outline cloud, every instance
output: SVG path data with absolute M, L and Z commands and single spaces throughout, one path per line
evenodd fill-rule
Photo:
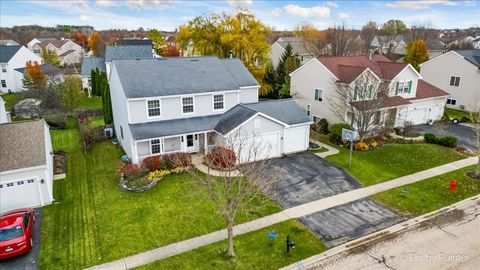
M 330 8 L 325 6 L 316 6 L 305 8 L 307 7 L 301 7 L 297 5 L 294 5 L 290 4 L 283 7 L 284 11 L 289 14 L 298 16 L 303 17 L 315 17 L 326 18 L 330 17 Z
M 273 9 L 270 13 L 272 16 L 276 18 L 279 17 L 282 11 L 282 9 L 281 9 L 277 7 Z
M 172 6 L 172 3 L 168 0 L 125 0 L 125 4 L 131 8 L 135 10 L 145 9 L 152 8 L 163 8 Z
M 412 1 L 407 0 L 403 1 L 398 1 L 390 3 L 385 4 L 385 6 L 392 8 L 411 9 L 425 9 L 429 8 L 434 5 L 455 6 L 459 5 L 462 3 L 448 0 L 426 0 Z
M 226 0 L 227 3 L 231 6 L 236 8 L 251 5 L 253 4 L 253 0 Z
M 351 18 L 349 17 L 351 16 L 347 13 L 341 12 L 338 14 L 338 18 L 343 19 Z
M 325 6 L 332 8 L 337 8 L 338 6 L 338 4 L 334 2 L 329 2 L 331 1 L 327 2 L 326 1 Z
M 114 7 L 118 5 L 118 2 L 114 2 L 113 0 L 96 0 L 96 5 L 100 7 L 107 8 Z

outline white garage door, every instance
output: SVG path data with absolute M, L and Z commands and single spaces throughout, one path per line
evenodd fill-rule
M 279 132 L 275 132 L 271 133 L 264 133 L 260 135 L 255 137 L 251 136 L 245 137 L 240 139 L 242 147 L 238 146 L 238 145 L 234 148 L 236 151 L 240 161 L 242 163 L 260 160 L 276 157 L 280 156 Z
M 27 179 L 17 180 L 9 182 L 4 182 L 0 183 L 0 212 L 2 212 L 18 208 L 41 206 L 41 201 L 37 179 L 30 178 L 32 179 Z
M 306 143 L 307 137 L 307 132 L 309 127 L 301 126 L 303 127 L 289 128 L 284 130 L 284 153 L 288 154 L 289 153 L 297 152 L 306 150 L 307 142 Z
M 428 109 L 426 108 L 418 108 L 420 109 L 413 110 L 409 110 L 407 113 L 407 120 L 411 122 L 416 125 L 419 124 L 425 124 L 427 121 L 427 117 Z

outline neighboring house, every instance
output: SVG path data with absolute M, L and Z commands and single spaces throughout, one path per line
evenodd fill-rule
M 193 57 L 191 58 L 166 58 L 127 60 L 113 60 L 110 78 L 110 86 L 115 133 L 119 141 L 126 153 L 134 163 L 140 163 L 145 157 L 177 152 L 206 153 L 216 142 L 223 144 L 237 137 L 246 141 L 245 149 L 254 144 L 261 144 L 255 159 L 263 159 L 306 150 L 309 143 L 309 129 L 310 121 L 292 99 L 274 101 L 258 102 L 259 84 L 239 59 L 219 59 L 215 57 Z M 239 161 L 246 161 L 245 157 L 241 156 Z
M 11 92 L 21 91 L 22 90 L 21 86 L 19 89 L 18 85 L 21 85 L 21 81 L 18 83 L 15 69 L 24 67 L 26 66 L 26 62 L 31 61 L 41 63 L 41 57 L 37 56 L 33 52 L 29 51 L 26 47 L 18 45 L 0 45 L 0 92 L 4 93 Z
M 375 36 L 371 42 L 371 47 L 374 51 L 378 51 L 381 54 L 386 54 L 390 53 L 396 55 L 405 55 L 406 53 L 406 49 L 407 45 L 402 35 L 398 35 L 393 37 L 389 36 L 377 36 L 379 35 Z
M 0 124 L 6 123 L 10 123 L 11 121 L 11 116 L 9 111 L 6 111 L 5 102 L 1 96 L 0 97 Z
M 406 120 L 416 124 L 422 124 L 441 119 L 448 94 L 440 89 L 422 80 L 422 76 L 410 65 L 392 62 L 382 55 L 372 55 L 370 56 L 318 57 L 313 59 L 290 74 L 291 78 L 291 94 L 294 99 L 307 113 L 315 123 L 325 117 L 330 123 L 345 122 L 349 123 L 350 119 L 345 109 L 345 115 L 341 117 L 331 109 L 333 101 L 338 98 L 337 84 L 341 84 L 352 89 L 352 94 L 358 86 L 360 80 L 366 72 L 376 79 L 372 87 L 382 86 L 385 92 L 381 96 L 381 104 L 377 118 L 393 124 L 395 127 L 402 126 Z M 361 99 L 355 102 L 363 102 Z
M 34 38 L 27 44 L 27 48 L 35 53 L 40 56 L 41 56 L 41 51 L 38 47 L 35 51 L 34 49 L 34 45 L 40 43 L 44 42 L 48 42 L 58 40 L 57 38 L 53 38 L 48 37 L 44 38 Z
M 61 69 L 50 64 L 41 64 L 40 67 L 48 83 L 55 84 L 62 83 L 64 78 L 63 73 Z M 20 89 L 24 90 L 23 87 L 23 81 L 24 75 L 26 68 L 22 67 L 23 68 L 19 68 L 15 69 L 15 75 L 16 89 Z
M 480 102 L 480 49 L 473 50 L 451 51 L 421 64 L 421 74 L 426 81 L 449 93 L 451 95 L 447 100 L 447 106 L 449 107 L 471 111 L 475 110 Z
M 117 41 L 117 45 L 120 46 L 153 46 L 153 44 L 152 40 L 148 39 L 129 38 L 124 38 L 126 39 L 121 39 Z
M 15 45 L 21 45 L 16 42 L 17 41 L 11 40 L 0 40 L 0 45 L 6 45 L 10 46 Z
M 480 36 L 477 36 L 476 38 L 472 40 L 472 44 L 475 49 L 480 49 Z
M 141 59 L 146 58 L 154 58 L 153 52 L 153 48 L 151 44 L 149 45 L 136 45 L 114 46 L 106 46 L 105 58 L 105 62 L 107 78 L 110 79 L 110 72 L 112 65 L 112 61 L 115 60 Z
M 316 56 L 308 51 L 303 40 L 298 37 L 280 37 L 271 45 L 271 49 L 269 57 L 272 63 L 273 67 L 277 66 L 288 44 L 292 45 L 293 53 L 298 55 L 300 62 L 300 66 L 307 62 Z
M 76 64 L 81 62 L 83 54 L 83 49 L 81 46 L 69 39 L 63 39 L 59 40 L 49 40 L 38 43 L 35 43 L 32 47 L 32 51 L 41 57 L 41 52 L 43 48 L 47 49 L 47 50 L 56 52 L 59 56 L 60 66 Z
M 429 40 L 426 42 L 427 52 L 430 60 L 441 55 L 447 52 L 447 44 L 446 44 L 441 41 L 437 39 L 432 39 L 434 40 Z
M 81 72 L 82 84 L 83 88 L 86 89 L 91 90 L 91 71 L 94 70 L 98 69 L 99 71 L 106 72 L 105 61 L 105 57 L 100 57 L 90 56 L 88 57 L 84 57 L 83 60 Z
M 52 203 L 53 199 L 53 156 L 51 140 L 48 126 L 43 119 L 34 121 L 16 122 L 4 124 L 0 124 L 0 133 L 2 137 L 0 144 L 1 153 L 0 158 L 0 212 L 18 208 L 43 206 Z

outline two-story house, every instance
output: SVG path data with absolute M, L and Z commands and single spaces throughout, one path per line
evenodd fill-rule
M 471 111 L 477 110 L 480 103 L 480 49 L 474 49 L 472 50 L 467 50 L 451 51 L 428 61 L 420 65 L 421 69 L 420 73 L 423 76 L 424 80 L 449 93 L 450 95 L 446 102 L 448 107 Z
M 102 72 L 106 72 L 105 62 L 105 58 L 103 57 L 88 56 L 83 58 L 81 73 L 82 85 L 84 89 L 92 90 L 91 89 L 91 71 L 93 70 L 97 70 L 97 69 Z
M 224 142 L 230 142 L 236 138 L 241 139 L 250 146 L 260 142 L 270 147 L 259 149 L 255 159 L 263 159 L 306 150 L 308 146 L 310 121 L 303 111 L 290 99 L 286 100 L 259 102 L 258 97 L 259 84 L 239 59 L 219 59 L 215 57 L 192 57 L 190 58 L 162 58 L 123 60 L 113 60 L 110 78 L 110 86 L 115 133 L 119 141 L 126 153 L 134 163 L 140 163 L 145 157 L 177 152 L 206 153 L 212 146 Z M 239 162 L 246 160 L 240 153 Z
M 290 44 L 292 48 L 294 54 L 298 55 L 300 62 L 300 66 L 307 62 L 316 56 L 308 50 L 302 38 L 298 37 L 280 37 L 271 45 L 271 49 L 270 53 L 269 58 L 273 66 L 276 67 L 280 61 L 283 54 L 284 54 L 286 47 Z
M 60 65 L 70 65 L 80 63 L 82 59 L 83 52 L 83 48 L 81 46 L 69 39 L 63 39 L 59 40 L 55 39 L 56 40 L 48 40 L 38 43 L 32 44 L 32 51 L 38 55 L 41 56 L 42 49 L 44 48 L 47 50 L 56 52 L 59 57 Z
M 42 58 L 36 55 L 25 47 L 18 45 L 0 45 L 0 92 L 4 93 L 11 92 L 22 91 L 21 82 L 16 74 L 18 72 L 14 69 L 25 67 L 27 62 L 29 61 L 41 63 Z
M 347 86 L 353 93 L 360 83 L 359 79 L 367 73 L 377 80 L 371 83 L 372 87 L 381 87 L 385 90 L 372 92 L 382 94 L 369 99 L 378 99 L 378 119 L 388 119 L 393 126 L 402 126 L 406 120 L 416 124 L 425 124 L 441 119 L 448 94 L 440 89 L 422 80 L 422 76 L 410 65 L 392 62 L 382 55 L 365 56 L 317 57 L 307 63 L 291 73 L 291 94 L 294 99 L 307 113 L 315 122 L 323 118 L 327 119 L 330 123 L 345 122 L 350 123 L 347 110 L 344 115 L 340 115 L 333 106 L 338 98 L 339 85 Z M 351 100 L 352 106 L 355 107 L 355 102 L 360 102 L 364 100 Z

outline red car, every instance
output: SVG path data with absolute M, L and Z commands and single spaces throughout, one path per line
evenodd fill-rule
M 35 219 L 35 214 L 33 209 L 29 208 L 24 208 L 6 212 L 0 215 L 0 259 L 5 259 L 29 252 L 32 248 L 33 244 L 33 239 L 32 241 Z

